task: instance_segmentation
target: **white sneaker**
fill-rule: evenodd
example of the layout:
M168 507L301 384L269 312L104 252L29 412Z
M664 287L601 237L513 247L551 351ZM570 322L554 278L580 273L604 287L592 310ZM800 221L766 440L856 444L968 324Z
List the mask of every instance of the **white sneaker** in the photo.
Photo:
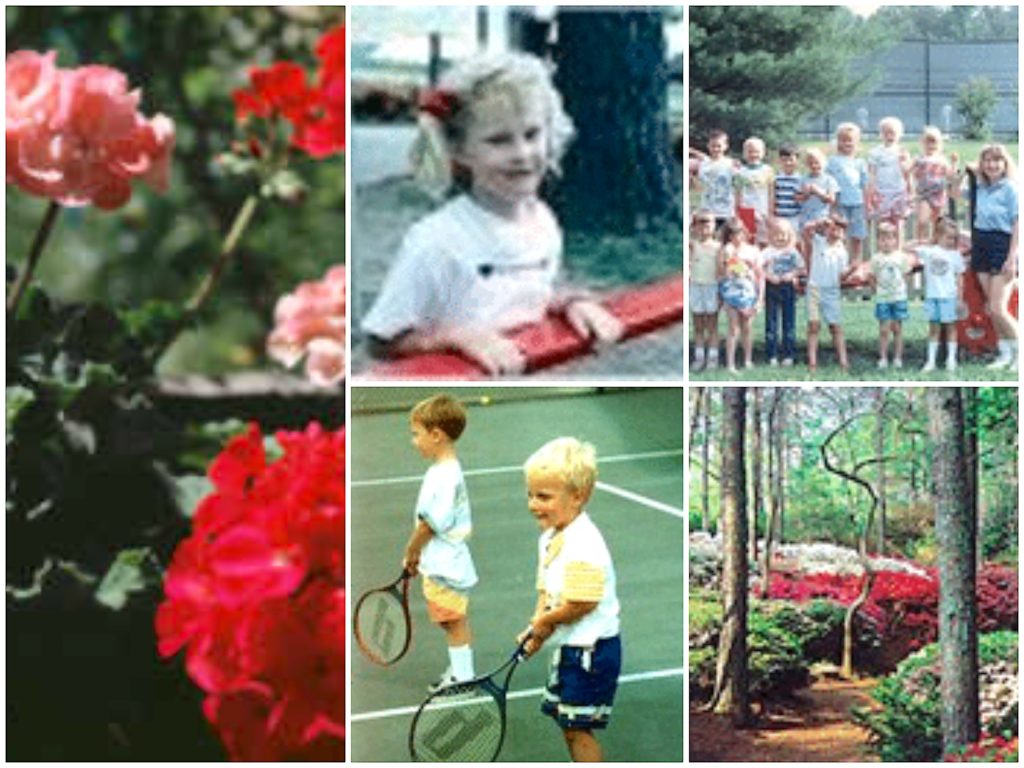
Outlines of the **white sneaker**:
M441 690L452 686L458 682L454 675L449 667L440 677L439 679L429 684L427 688L429 694L434 694Z
M893 359L892 363L892 367L896 369L902 369L903 365L902 359L897 357Z
M714 357L709 357L706 366L705 370L716 370L719 366L718 357L716 356Z
M738 369L734 366L729 366L727 369L728 373L735 375L739 373Z
M785 358L782 362L782 366L785 367L791 367L795 364L792 358Z
M953 372L957 370L957 362L954 360L947 360L945 367L947 372Z
M1013 358L1009 356L1000 355L996 360L988 364L985 368L992 370L997 370L1005 368L1009 366L1013 363Z
M779 363L778 364L778 359L774 357L770 358L769 363L770 367L777 367Z
M705 367L705 358L701 358L694 361L693 365L691 367L691 371L695 373L701 372Z
M888 369L888 361L884 358L880 358L877 365L878 369L883 370Z
M752 361L748 361L744 363L744 368L750 370L748 369L752 369L755 367Z
M934 362L929 361L922 367L921 371L925 373L935 371L936 367Z

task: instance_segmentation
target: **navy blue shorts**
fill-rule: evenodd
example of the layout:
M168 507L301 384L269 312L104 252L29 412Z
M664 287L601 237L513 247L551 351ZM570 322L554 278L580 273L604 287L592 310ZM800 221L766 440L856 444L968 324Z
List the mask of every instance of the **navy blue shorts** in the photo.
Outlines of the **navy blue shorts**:
M971 268L977 273L983 273L994 274L1000 272L1008 256L1011 238L1011 234L1000 231L991 231L975 230L972 235L972 245Z
M541 707L543 713L554 718L561 729L588 730L605 728L609 721L621 666L622 654L620 636L597 640L593 648L562 646L552 657L548 680Z

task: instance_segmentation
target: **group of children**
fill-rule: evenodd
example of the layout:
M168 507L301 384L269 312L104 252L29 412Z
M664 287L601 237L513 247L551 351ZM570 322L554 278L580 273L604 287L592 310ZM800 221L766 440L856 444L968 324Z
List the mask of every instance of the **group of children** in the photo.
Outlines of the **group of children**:
M753 367L753 318L764 307L766 356L770 365L792 366L796 360L795 307L800 287L807 285L807 362L811 372L817 368L821 323L828 325L842 370L850 366L842 326L841 288L844 282L857 276L874 288L879 326L879 368L903 367L902 322L909 317L907 277L917 268L923 271L925 310L929 325L929 346L924 371L935 370L942 335L947 339L946 369L957 369L956 320L963 315L963 275L965 271L959 227L945 213L950 192L959 197L964 176L956 154L944 155L941 132L929 125L921 136L921 154L912 159L900 143L904 127L896 117L886 117L878 124L881 143L861 158L859 127L849 122L836 130L835 153L828 157L816 147L803 151L806 173L799 172L801 150L792 143L779 147L777 171L767 164L765 143L755 136L744 141L742 164L727 157L728 135L718 130L709 133L707 153L694 152L690 173L701 194L701 207L693 216L689 247L690 301L695 343L693 371L719 367L718 313L724 305L728 320L724 362L731 372L737 372L737 347L742 347L744 367ZM999 338L999 354L992 368L1016 367L1017 324L1007 305L1016 277L1018 229L1014 162L1001 144L984 146L974 169L977 182L969 267L977 274ZM902 243L903 221L912 213L916 216L915 241ZM875 226L876 250L868 259L863 256L870 222Z
M622 663L615 570L602 534L584 509L597 479L596 455L593 446L565 436L546 443L525 462L527 506L542 530L538 543L537 604L526 628L517 638L528 656L546 645L554 650L541 709L558 723L574 761L601 762L602 750L592 731L607 727ZM455 445L466 426L466 408L444 394L419 402L410 413L412 444L430 463L416 502L414 529L404 552L403 568L421 577L429 618L441 627L447 638L450 666L430 689L433 693L475 676L468 615L470 590L478 581L468 543L472 528L470 505Z

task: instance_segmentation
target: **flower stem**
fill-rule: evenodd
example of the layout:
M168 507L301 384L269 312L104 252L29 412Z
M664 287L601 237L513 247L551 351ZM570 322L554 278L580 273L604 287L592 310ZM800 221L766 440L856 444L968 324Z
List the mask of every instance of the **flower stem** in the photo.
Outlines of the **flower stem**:
M218 284L256 210L259 200L257 194L250 194L246 199L236 215L229 232L223 243L219 254L210 271L195 293L186 305L186 315L190 318L195 316L201 309Z
M58 202L51 201L32 243L30 250L23 269L19 275L10 295L7 300L6 311L9 317L15 314L23 295L31 280L62 207Z

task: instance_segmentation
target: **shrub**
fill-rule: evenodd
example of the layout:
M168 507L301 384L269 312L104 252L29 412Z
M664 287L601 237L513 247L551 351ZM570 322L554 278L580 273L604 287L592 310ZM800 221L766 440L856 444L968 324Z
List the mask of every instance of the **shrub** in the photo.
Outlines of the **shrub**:
M975 140L987 141L991 135L991 129L990 120L998 99L993 83L986 77L981 76L969 78L958 90L955 102L956 109L964 120L963 131L964 138Z
M941 673L938 644L931 644L905 659L893 674L883 679L873 691L872 696L881 706L879 710L854 709L854 718L870 730L872 746L884 761L935 761L942 757L942 739L940 721L941 700L940 695ZM983 717L982 726L986 731L1009 730L1015 733L1017 726L1016 690L1018 637L1016 632L1004 631L979 635L979 655L981 700L990 704L985 709L988 720ZM1012 686L1006 686L1003 674L992 675L993 670L1012 669L1014 681ZM991 684L991 679L1000 680L998 689Z
M958 751L945 755L944 762L1011 762L1015 763L1019 761L1019 748L1017 735L1010 738L1002 736L989 734L983 734L979 741L969 745Z

